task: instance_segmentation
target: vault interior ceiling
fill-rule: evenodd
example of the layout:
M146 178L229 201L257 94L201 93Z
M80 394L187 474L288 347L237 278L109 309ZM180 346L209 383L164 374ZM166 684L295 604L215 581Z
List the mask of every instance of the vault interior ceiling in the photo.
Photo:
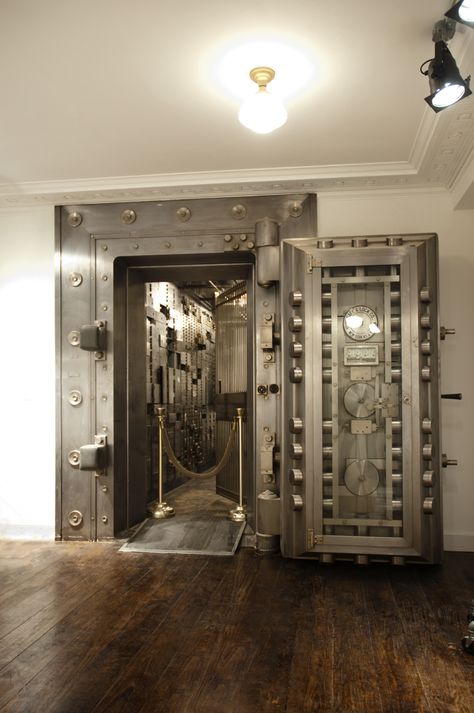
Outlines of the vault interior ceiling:
M145 0L84 0L79 5L71 0L2 0L0 7L0 79L3 96L0 125L0 196L14 196L124 187L233 182L313 180L315 188L402 183L449 186L474 143L474 97L434 117L422 99L428 94L427 80L418 71L420 64L433 55L432 26L449 7L449 0L340 0L336 3L319 0L240 0L205 0L168 3ZM255 39L271 39L299 47L315 64L314 84L287 102L289 122L271 135L255 135L237 122L238 101L218 85L215 74L218 60L230 47ZM460 26L451 45L464 75L474 71L472 30ZM446 147L447 136L460 133L454 145ZM441 171L438 152L444 150Z

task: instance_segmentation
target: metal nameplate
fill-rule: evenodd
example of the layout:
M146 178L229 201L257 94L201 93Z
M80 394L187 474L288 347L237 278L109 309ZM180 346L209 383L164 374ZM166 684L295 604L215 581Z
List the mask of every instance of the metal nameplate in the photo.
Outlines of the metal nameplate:
M344 347L344 366L362 366L379 365L379 348L377 344L373 344L371 345L349 345Z

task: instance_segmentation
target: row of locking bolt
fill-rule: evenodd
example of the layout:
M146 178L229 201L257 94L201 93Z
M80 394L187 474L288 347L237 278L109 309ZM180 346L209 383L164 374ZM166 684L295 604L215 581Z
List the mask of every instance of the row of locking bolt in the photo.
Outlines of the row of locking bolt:
M299 314L295 314L289 318L288 326L289 331L293 334L299 335L303 328L303 319ZM301 486L304 480L303 471L298 467L291 467L288 475L291 486ZM303 445L298 442L291 442L289 446L289 453L292 460L298 462L302 460L304 453ZM296 337L289 345L289 356L293 359L297 359L301 357L303 353L303 343ZM297 435L301 434L303 430L303 420L298 416L292 416L289 421L289 427L290 433ZM289 371L289 378L291 383L300 384L303 380L303 369L299 366L292 366ZM301 290L296 290L289 293L289 303L292 308L298 308L302 305L303 297ZM301 494L292 494L290 497L290 504L293 510L298 511L302 511L304 502Z
M429 489L428 494L423 501L423 513L428 514L433 514L435 501L431 490L435 484L436 474L433 468L433 462L436 456L434 449L434 445L431 441L432 427L432 420L430 416L422 418L421 426L422 434L427 438L422 446L423 459L427 462L427 469L423 471L422 481L424 486ZM420 317L420 328L427 331L420 343L420 350L423 362L421 368L421 379L425 382L431 382L431 366L428 362L432 352L430 333L433 328L432 318L428 307L431 302L430 288L425 286L420 289L419 298L421 303L426 306L426 310ZM446 336L455 334L456 330L440 327L440 339L445 340ZM450 460L443 452L441 462L442 466L457 465L457 460ZM444 394L441 398L454 399L461 399L463 395L459 394Z

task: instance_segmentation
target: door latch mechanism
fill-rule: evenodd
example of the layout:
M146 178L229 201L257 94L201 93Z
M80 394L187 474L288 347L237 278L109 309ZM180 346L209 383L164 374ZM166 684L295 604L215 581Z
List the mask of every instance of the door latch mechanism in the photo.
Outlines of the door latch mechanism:
M88 325L83 325L80 329L80 339L79 343L80 349L95 352L95 360L101 360L105 359L106 341L106 321L96 321L92 324Z

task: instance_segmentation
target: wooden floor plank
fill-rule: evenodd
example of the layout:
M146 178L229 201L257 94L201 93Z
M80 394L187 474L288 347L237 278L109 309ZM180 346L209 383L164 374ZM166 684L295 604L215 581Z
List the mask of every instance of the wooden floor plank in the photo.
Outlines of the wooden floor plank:
M411 659L417 670L432 713L471 713L474 709L474 681L458 658L455 650L451 649L450 642L438 625L433 607L428 600L418 578L415 583L414 573L404 572L395 579L391 575L391 582ZM433 577L427 573L433 587Z
M375 654L373 675L379 690L384 713L431 713L431 708L426 696L423 685L411 655L392 588L389 581L390 571L385 567L374 574L369 573L364 585L364 590L366 599L372 639ZM415 570L410 574L415 580Z
M474 658L460 650L469 600L474 597L474 554L447 555L444 567L356 567L349 565L326 566L311 562L256 557L251 550L243 550L233 558L117 553L117 545L91 544L15 544L9 549L0 545L0 568L5 567L8 575L8 591L1 595L0 622L4 635L0 642L0 712L5 713L274 713L474 713ZM31 558L33 575L27 574Z
M134 592L149 570L149 565L141 560L136 560L123 568L115 552L111 552L109 547L105 554L105 559L109 553L113 558L112 569L105 587L98 594L93 592L85 598L83 604L50 629L0 671L0 705L12 699L20 690L24 698L32 695L37 711L39 704L35 696L39 696L40 682L44 681L45 691L51 681L53 690L63 676L62 686L68 685L83 663L104 637L113 638L115 630L120 624L120 607L126 616L130 607L130 600ZM62 588L59 582L57 592L58 599L62 599ZM28 686L34 680L34 685Z
M161 621L168 615L170 609L179 599L181 590L187 589L195 576L205 565L202 561L180 559L170 556L163 558L159 565L150 569L115 601L110 596L107 603L95 600L90 603L89 613L90 621L83 621L87 612L82 612L83 623L81 635L77 637L70 648L72 654L66 662L56 659L48 669L40 673L12 704L12 711L20 704L28 707L40 695L40 691L46 689L49 694L35 708L36 713L57 711L58 713L80 711L86 706L90 711L103 694L103 681L109 681L120 674L123 666L136 655L153 617ZM61 671L64 684L58 689L51 674L51 668ZM143 562L151 562L150 556L138 557ZM120 555L124 565L126 555Z
M334 647L336 622L333 617L328 616L331 594L327 588L327 578L331 575L327 571L327 566L316 566L312 563L307 563L304 572L305 579L301 594L300 605L296 613L295 622L296 633L294 650L288 682L288 713L329 713L333 710L334 694Z

